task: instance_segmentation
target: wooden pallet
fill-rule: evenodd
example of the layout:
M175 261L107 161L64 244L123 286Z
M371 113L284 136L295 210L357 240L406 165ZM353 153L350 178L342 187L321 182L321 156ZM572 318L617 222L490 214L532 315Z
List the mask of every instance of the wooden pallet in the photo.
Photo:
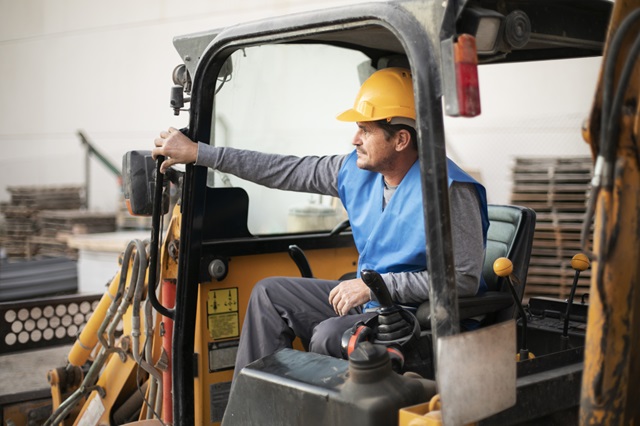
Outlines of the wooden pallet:
M104 213L79 210L47 210L41 212L39 216L39 226L42 236L56 237L59 233L74 234L81 234L105 232L112 232L116 229L115 214L111 213Z
M6 188L11 195L11 204L15 206L28 206L39 210L52 209L78 209L82 207L84 203L84 188L81 186L14 186Z
M9 258L57 257L61 256L77 258L77 251L68 247L66 241L69 235L105 232L112 232L116 230L115 215L110 213L99 213L80 210L84 202L84 188L80 186L16 186L6 188L11 195L11 203L4 203L0 208L6 219L5 234L3 245Z
M584 221L592 173L592 161L590 157L576 157L574 158L517 158L513 171L514 186L510 203L530 207L536 211L536 226L526 286L525 298L536 296L556 297L563 299L568 298L575 274L570 264L572 257L581 251L581 233ZM587 270L580 274L576 291L577 296L581 296L589 291L591 271Z
M29 238L29 245L36 247L39 255L52 257L63 256L75 259L78 254L77 250L69 247L67 243L68 238L73 235L112 232L116 231L116 218L114 213L107 213L93 212L81 210L45 210L39 213L38 224L40 231L38 235Z
M28 258L34 254L28 246L28 238L33 235L37 234L38 230L37 218L38 210L31 207L21 205L5 204L0 211L5 217L6 222L5 227L5 235L3 245L9 258Z

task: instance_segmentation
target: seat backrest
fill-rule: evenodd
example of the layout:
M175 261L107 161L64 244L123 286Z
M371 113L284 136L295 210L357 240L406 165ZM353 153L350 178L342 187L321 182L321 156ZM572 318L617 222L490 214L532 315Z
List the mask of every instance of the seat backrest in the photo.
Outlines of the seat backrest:
M535 228L536 213L531 209L526 207L509 205L488 205L488 215L490 223L487 235L487 240L483 270L483 277L490 291L509 291L502 279L493 272L493 262L500 257L507 257L513 262L513 273L521 283L514 282L520 301L523 297ZM501 312L498 321L513 317L515 304L505 312Z

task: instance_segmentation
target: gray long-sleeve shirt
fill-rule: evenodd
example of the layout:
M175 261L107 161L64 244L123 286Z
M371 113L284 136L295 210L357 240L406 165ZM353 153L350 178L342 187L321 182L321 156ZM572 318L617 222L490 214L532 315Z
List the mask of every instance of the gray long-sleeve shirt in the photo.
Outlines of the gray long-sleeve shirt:
M196 165L209 167L267 187L293 191L315 193L325 195L338 196L338 173L346 155L296 157L223 147L215 147L199 142ZM470 296L476 294L483 265L484 253L481 217L475 213L479 211L479 200L473 184L454 182L450 187L449 192L452 220L452 235L457 289L460 296ZM415 304L428 299L430 285L429 272L427 270L416 272L392 273L381 274L395 302L405 304ZM385 191L385 197L391 197L394 191Z

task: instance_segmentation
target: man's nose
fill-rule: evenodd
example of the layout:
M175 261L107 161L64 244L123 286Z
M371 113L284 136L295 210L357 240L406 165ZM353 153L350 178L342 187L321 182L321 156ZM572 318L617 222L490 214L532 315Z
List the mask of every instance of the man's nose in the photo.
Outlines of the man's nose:
M352 145L357 146L362 145L362 143L360 131L359 131L355 133L355 134L352 141Z

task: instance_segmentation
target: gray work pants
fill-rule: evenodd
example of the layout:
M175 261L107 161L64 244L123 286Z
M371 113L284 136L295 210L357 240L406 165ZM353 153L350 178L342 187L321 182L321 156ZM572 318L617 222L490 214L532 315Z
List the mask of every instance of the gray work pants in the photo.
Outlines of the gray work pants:
M359 321L365 321L375 315L375 312L362 313L360 307L350 310L349 314L341 317L336 314L328 301L329 293L341 281L325 280L309 278L273 277L262 280L255 285L250 297L240 339L235 367L234 378L243 367L256 360L284 348L291 348L295 336L299 337L305 348L310 351L336 357L342 357L341 346L341 338L344 332Z

